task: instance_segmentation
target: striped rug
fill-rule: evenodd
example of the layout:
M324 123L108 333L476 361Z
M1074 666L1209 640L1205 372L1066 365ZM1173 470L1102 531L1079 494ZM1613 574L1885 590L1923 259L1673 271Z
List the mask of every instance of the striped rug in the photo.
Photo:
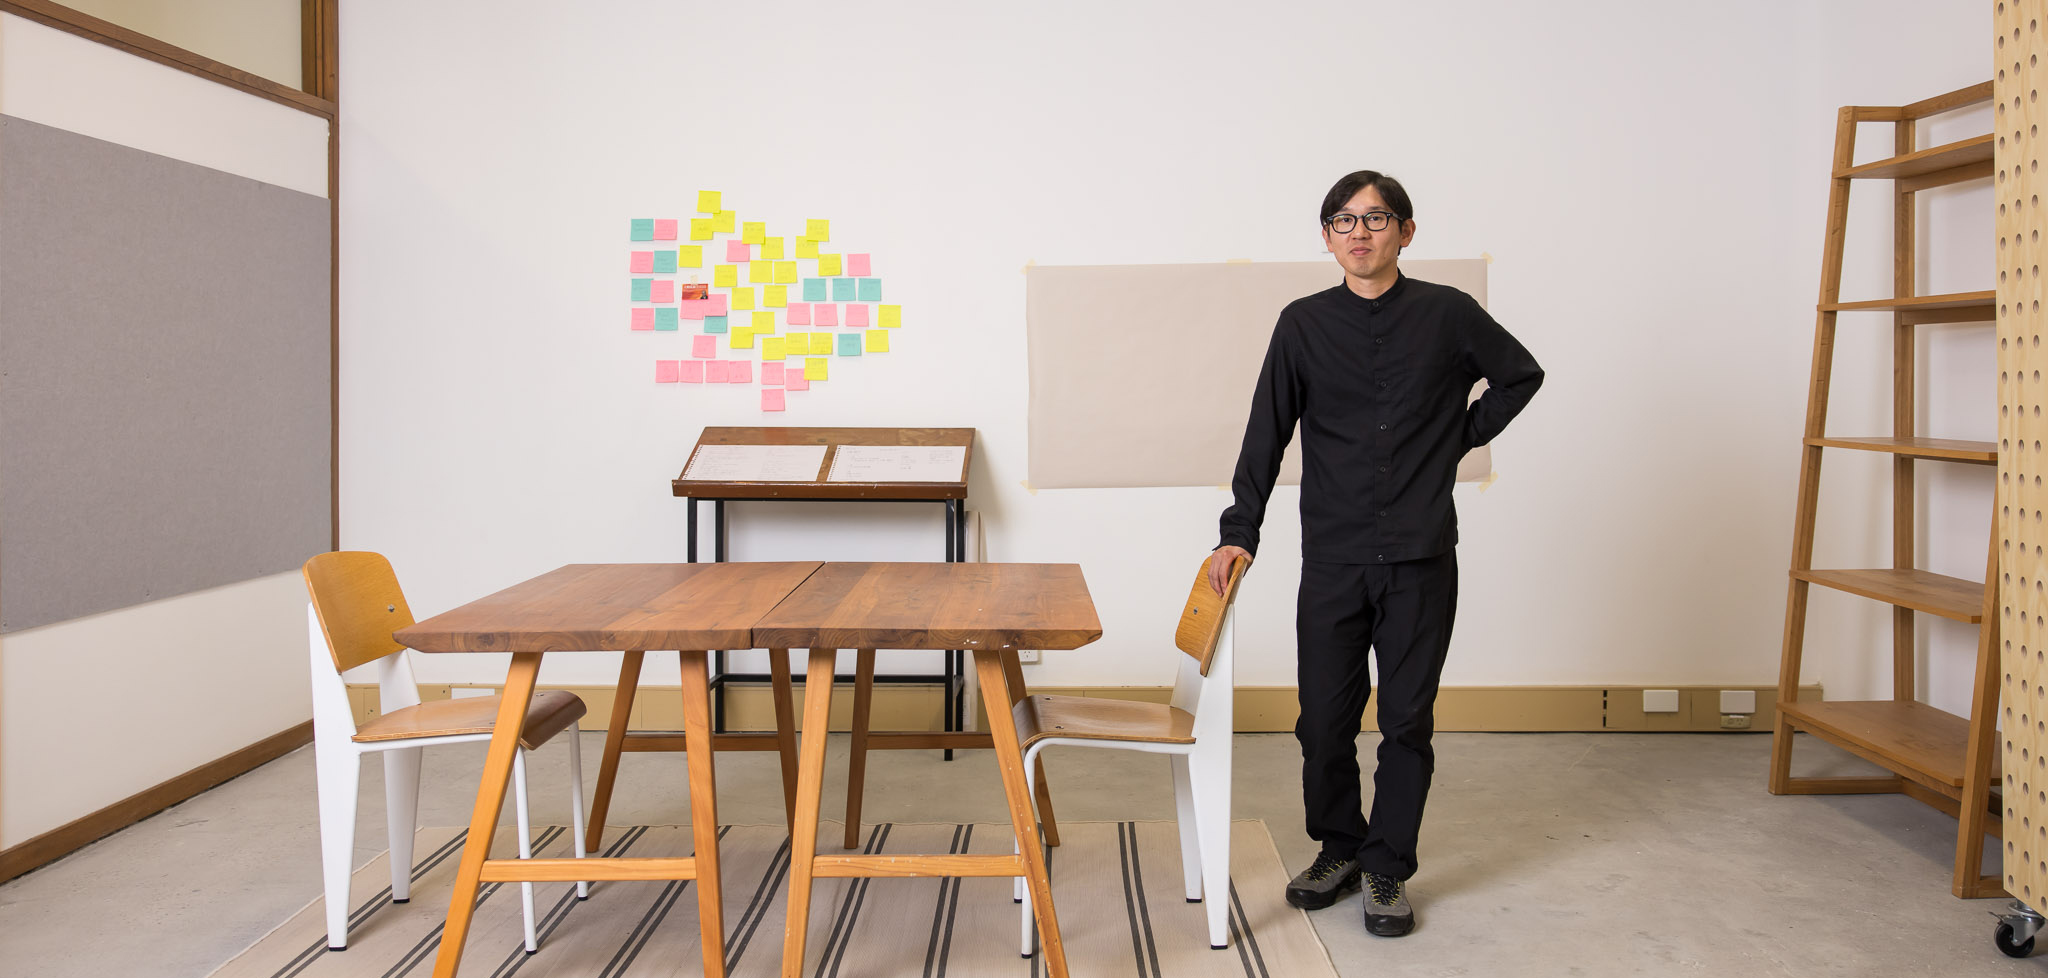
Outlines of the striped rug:
M1238 821L1232 827L1231 948L1209 950L1202 906L1183 899L1177 830L1172 822L1061 823L1063 845L1051 851L1054 889L1072 975L1148 978L1334 978L1335 971L1305 915L1281 898L1287 877L1262 821ZM1018 953L1019 909L1012 901L1010 879L817 879L804 974L816 978L1043 976L1042 955L1023 960ZM600 882L588 901L576 901L570 884L536 884L540 952L523 954L518 884L485 884L460 973L473 978L647 978L701 973L694 883ZM460 829L436 828L419 832L411 901L391 904L386 853L355 872L349 947L344 953L327 952L321 903L317 900L214 973L214 978L395 978L430 975L462 842ZM720 831L729 973L737 978L778 975L787 898L788 840L781 826L728 826ZM867 852L1004 852L1012 848L1007 825L881 824L868 831ZM679 856L693 851L687 826L637 826L607 830L606 855ZM540 855L566 855L566 831L551 826L538 837ZM508 828L492 851L513 851ZM837 824L825 823L821 838L838 838Z

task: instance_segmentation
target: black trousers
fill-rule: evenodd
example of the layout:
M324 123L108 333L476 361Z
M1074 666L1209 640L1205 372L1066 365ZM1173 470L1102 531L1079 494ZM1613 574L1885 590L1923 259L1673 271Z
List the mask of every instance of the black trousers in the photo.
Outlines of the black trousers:
M1298 680L1301 712L1294 731L1302 749L1307 831L1326 853L1340 858L1355 855L1363 870L1404 880L1415 874L1420 824L1434 768L1433 710L1455 620L1458 574L1454 550L1438 557L1392 564L1345 564L1304 561L1297 607ZM1370 819L1363 814L1356 742L1373 685L1368 666L1368 652L1377 656L1379 678L1378 721L1381 734Z

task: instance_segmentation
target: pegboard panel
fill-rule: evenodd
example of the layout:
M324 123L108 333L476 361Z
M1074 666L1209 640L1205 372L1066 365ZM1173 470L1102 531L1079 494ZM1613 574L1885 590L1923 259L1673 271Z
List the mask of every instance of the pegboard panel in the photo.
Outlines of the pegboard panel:
M2042 229L2048 222L2040 201L2044 191L2041 90L2048 87L2048 66L2041 63L2048 50L2048 2L1995 2L1994 81L1997 296L1999 438L1997 550L1999 581L2000 763L2004 814L2003 864L2007 891L2038 909L2048 903L2048 593L2044 593L2044 545L2048 545L2048 489L2044 489L2047 387L2043 387L2044 349Z

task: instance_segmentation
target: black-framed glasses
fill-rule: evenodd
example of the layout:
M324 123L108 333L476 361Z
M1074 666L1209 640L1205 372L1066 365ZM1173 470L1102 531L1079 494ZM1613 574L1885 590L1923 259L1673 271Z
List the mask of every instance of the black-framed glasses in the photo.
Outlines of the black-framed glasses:
M1363 220L1366 229L1375 232L1384 230L1398 219L1394 213L1382 210L1373 210L1361 215L1342 213L1334 215L1325 223L1335 233L1344 234L1352 232L1358 221Z

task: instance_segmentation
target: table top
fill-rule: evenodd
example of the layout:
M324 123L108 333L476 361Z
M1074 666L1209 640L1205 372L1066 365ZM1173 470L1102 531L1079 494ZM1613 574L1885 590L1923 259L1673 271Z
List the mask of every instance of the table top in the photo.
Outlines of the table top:
M832 563L823 566L754 626L754 648L1008 649L1057 650L1078 648L1101 638L1101 626L1078 564L941 563Z
M571 564L394 632L396 641L423 652L511 652L747 649L757 647L753 639L754 624L822 566L818 561L797 562L613 564Z
M827 451L815 479L810 482L712 482L677 478L672 481L672 494L677 497L715 499L788 499L930 501L966 498L968 488L963 474L970 469L975 428L743 427L705 427L692 453L702 445L826 445ZM880 483L826 482L839 445L874 446L962 446L967 449L961 482Z

